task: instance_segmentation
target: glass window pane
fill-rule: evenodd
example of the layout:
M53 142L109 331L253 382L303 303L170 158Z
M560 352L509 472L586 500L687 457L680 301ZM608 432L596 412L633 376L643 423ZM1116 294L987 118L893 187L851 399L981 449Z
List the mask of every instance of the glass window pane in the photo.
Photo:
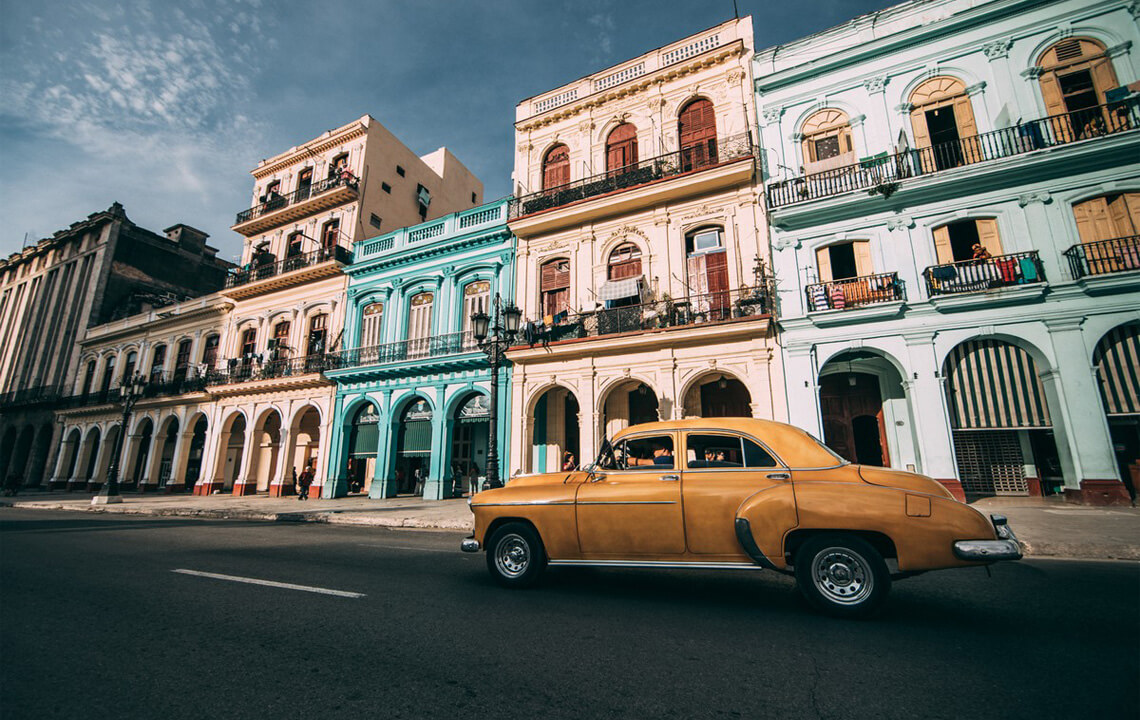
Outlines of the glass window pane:
M687 465L688 469L740 468L744 466L741 448L741 437L729 435L704 435L690 434L687 441Z
M779 466L778 462L762 447L748 439L744 437L743 442L746 467L768 468Z

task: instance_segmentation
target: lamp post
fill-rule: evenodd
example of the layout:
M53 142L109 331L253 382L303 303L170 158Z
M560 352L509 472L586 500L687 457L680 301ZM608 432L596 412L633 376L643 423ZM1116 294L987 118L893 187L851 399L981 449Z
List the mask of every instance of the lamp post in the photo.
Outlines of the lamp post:
M498 371L505 357L505 352L517 335L521 318L521 310L512 303L508 304L504 307L500 295L496 293L493 303L493 317L481 311L472 314L471 318L474 336L480 349L484 352L490 362L491 376L490 412L486 476L486 486L490 488L501 487L497 446L498 398Z
M98 494L92 498L92 505L96 505L120 503L122 499L118 491L118 476L120 460L129 421L129 417L134 405L143 395L146 389L147 382L145 377L137 373L133 378L119 387L120 401L123 406L122 421L110 462L106 481Z

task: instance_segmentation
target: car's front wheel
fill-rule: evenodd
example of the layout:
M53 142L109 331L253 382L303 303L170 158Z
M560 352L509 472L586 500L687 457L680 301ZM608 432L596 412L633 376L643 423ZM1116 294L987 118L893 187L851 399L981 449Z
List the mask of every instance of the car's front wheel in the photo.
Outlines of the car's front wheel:
M800 547L795 556L795 574L798 587L809 603L819 610L838 617L859 618L869 616L883 603L890 589L890 575L881 555L871 544L856 536L843 534L826 534L811 537Z
M533 527L525 523L513 522L503 525L495 530L486 546L487 564L491 574L500 585L512 588L520 588L532 586L537 582L545 570L547 558L539 535Z

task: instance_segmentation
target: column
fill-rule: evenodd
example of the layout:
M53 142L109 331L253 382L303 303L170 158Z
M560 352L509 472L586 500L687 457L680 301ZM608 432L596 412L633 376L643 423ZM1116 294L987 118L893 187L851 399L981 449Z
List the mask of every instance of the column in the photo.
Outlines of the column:
M1060 245L1046 206L1052 203L1050 193L1046 191L1021 194L1018 198L1019 205L1023 210L1029 231L1028 239L1031 244L1027 247L1023 247L1019 250L1037 250L1045 271L1045 278L1055 282L1068 278L1070 274L1062 264L1063 253L1068 245ZM1009 253L1011 249L1003 245L1004 252ZM1062 232L1061 243L1067 242Z
M329 446L325 454L328 458L327 498L344 497L348 492L348 479L345 475L348 451L344 427L348 419L343 417L344 397L338 393L335 397L333 405L331 428L328 437Z
M1120 477L1094 367L1080 328L1083 319L1065 319L1046 320L1057 365L1054 371L1042 374L1065 482L1065 494L1067 499L1090 505L1130 505L1130 497Z
M70 477L66 479L65 488L69 491L77 488L81 488L85 483L84 475L89 459L89 449L86 441L89 428L81 431L79 441L75 450L76 454L76 459Z
M937 480L959 499L964 501L965 497L958 474L944 386L946 379L941 376L933 341L933 333L916 333L903 336L907 346L911 376L903 378L903 386L913 416L918 471Z
M202 464L199 475L199 480L192 491L195 495L208 495L216 489L220 489L225 485L218 482L222 479L217 470L219 452L222 442L228 443L229 433L214 433L217 417L210 417L203 451Z
M818 397L818 389L816 365L816 351L814 345L807 344L788 347L788 361L785 366L785 380L788 397L788 423L812 433L819 438L823 438Z
M133 482L135 467L138 461L138 452L143 435L137 432L126 437L123 450L124 458L121 464L119 476L119 480L120 490L124 489L127 485ZM139 490L145 481L145 478L140 478Z
M87 481L86 489L89 491L95 491L99 489L102 484L106 479L106 469L109 458L115 448L115 441L109 438L109 431L101 434L99 447L93 472L91 476Z
M587 381L578 384L582 394L576 397L579 404L579 414L578 418L580 443L580 451L579 462L591 462L597 457L600 438L596 392L597 384L597 375L595 370L591 369L591 374ZM561 465L561 457L559 456L553 469L557 471Z
M378 444L374 475L370 488L369 497L376 499L396 497L396 486L394 476L394 470L395 434L398 430L395 424L396 418L392 417L391 390L383 390L379 410L382 420L378 432Z
M186 484L187 480L187 466L190 448L194 435L192 428L188 431L179 433L176 442L175 451L172 462L172 470L171 477L167 484L165 489L167 493L180 492L187 490Z
M245 432L241 461L241 466L237 471L237 475L234 482L232 494L237 496L256 494L256 477L252 477L253 455L255 446L254 439L257 434L254 427L247 425ZM252 411L249 416L255 417Z
M439 500L445 497L443 485L444 478L450 475L446 468L448 452L448 444L451 436L452 426L447 417L445 401L445 386L441 385L435 388L434 409L432 417L432 439L431 443L432 453L428 473L424 482L423 499ZM487 472L484 466L483 473Z
M279 432L279 439L277 445L277 463L272 475L269 479L269 493L271 497L279 497L291 495L295 492L292 479L292 466L293 460L292 455L289 451L291 439L288 426L283 424Z

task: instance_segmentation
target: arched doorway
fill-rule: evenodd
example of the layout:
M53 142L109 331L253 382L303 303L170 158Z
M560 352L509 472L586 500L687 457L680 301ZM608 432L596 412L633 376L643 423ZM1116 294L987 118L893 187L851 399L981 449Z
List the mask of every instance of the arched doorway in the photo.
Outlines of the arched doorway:
M178 435L180 428L178 418L172 417L167 420L164 431L159 438L162 443L161 447L158 451L158 471L155 479L151 484L163 489L168 484L173 476L173 467Z
M636 380L622 381L608 392L602 405L601 421L602 425L601 429L603 436L608 438L618 431L630 426L650 422L654 422L660 419L658 398L653 389L645 383Z
M916 469L915 437L906 429L914 426L902 381L902 376L895 363L877 352L857 350L840 353L824 364L819 377L819 404L824 443L845 459L858 464Z
M45 478L45 474L49 471L47 467L48 458L50 454L54 432L54 426L50 423L45 423L39 428L28 468L28 474L24 485L30 487L38 487L51 478Z
M282 420L280 414L275 410L270 410L261 416L254 430L254 443L251 450L250 467L247 476L257 492L268 492L279 467Z
M1114 451L1120 475L1132 499L1135 500L1140 479L1140 323L1130 323L1116 327L1104 335L1096 346L1093 358Z
M193 434L188 452L185 474L185 490L191 492L201 477L201 473L208 427L208 421L204 416L200 416L193 425Z
M73 428L67 436L67 440L62 446L60 452L64 454L60 466L60 475L53 479L53 486L66 482L74 476L81 450L82 435L78 428Z
M320 449L320 434L321 416L317 408L310 405L305 407L294 416L294 420L289 434L291 451L288 456L292 463L285 468L287 476L291 477L291 472L296 471L298 478L306 466L313 467L315 473L318 467L318 461ZM319 479L314 475L314 490L311 496L319 496Z
M124 486L133 485L141 490L147 481L148 466L150 457L154 431L153 423L150 418L143 418L136 430L137 439L134 446L134 454L133 461L130 466L130 475L124 478Z
M352 417L348 435L348 457L347 461L348 489L349 493L369 493L376 470L377 455L379 446L379 411L372 402L364 402Z
M397 438L394 469L396 494L422 494L431 466L432 426L433 410L424 398L413 398L407 405L399 417L396 433Z
M477 491L479 478L485 475L487 468L487 453L489 449L489 433L490 405L488 396L480 393L472 393L458 406L455 412L452 437L450 474L445 477L451 480L451 491L443 494L459 496Z
M580 452L580 409L578 400L572 391L557 385L545 391L535 402L530 424L531 444L525 463L529 472L552 472L560 470L568 452L573 458L573 463L579 466L594 459L582 459Z
M89 478L88 490L97 490L108 478L111 466L116 465L119 480L122 478L122 471L121 460L122 446L120 442L121 426L117 424L109 428L102 439L103 445L102 459L98 459L93 475ZM116 458L116 453L121 456ZM121 462L116 463L116 459Z
M95 470L101 444L101 433L98 427L92 427L88 432L82 446L79 459L79 466L81 473L77 478L76 486L80 489L92 481L95 474ZM71 482L68 489L73 489Z
M244 416L239 413L231 417L228 423L228 429L222 433L220 440L224 439L224 443L220 449L220 473L222 477L222 490L227 491L232 490L242 468L245 440L246 422Z
M724 373L710 373L692 384L686 393L683 407L685 417L751 417L751 398L747 387L739 380Z
M1007 341L992 339L973 339L961 343L950 351L943 365L956 462L963 489L967 495L1022 495L1059 493L1063 480L1050 414L1034 358L1024 349Z

